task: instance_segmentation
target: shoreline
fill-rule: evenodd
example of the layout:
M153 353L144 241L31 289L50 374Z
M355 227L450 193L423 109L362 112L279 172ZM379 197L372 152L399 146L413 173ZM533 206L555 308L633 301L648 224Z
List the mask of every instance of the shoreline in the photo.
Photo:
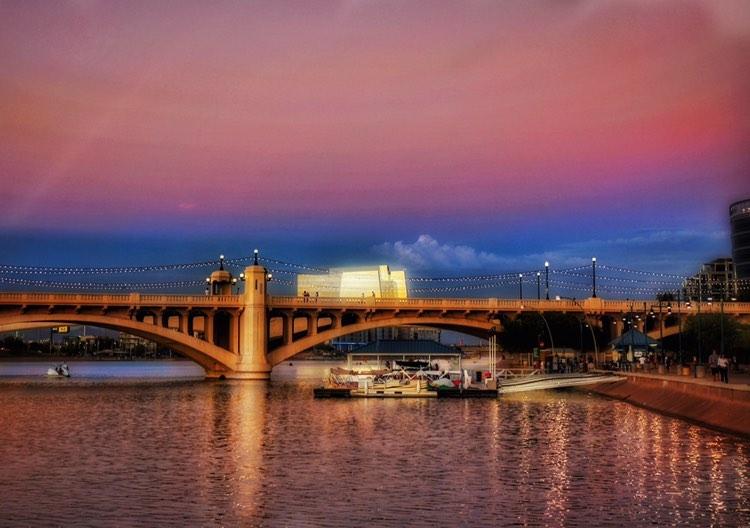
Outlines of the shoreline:
M624 379L615 383L591 385L577 389L628 403L655 412L746 439L750 439L750 386L743 384L727 384L690 378L684 379L670 376L635 373L616 373Z

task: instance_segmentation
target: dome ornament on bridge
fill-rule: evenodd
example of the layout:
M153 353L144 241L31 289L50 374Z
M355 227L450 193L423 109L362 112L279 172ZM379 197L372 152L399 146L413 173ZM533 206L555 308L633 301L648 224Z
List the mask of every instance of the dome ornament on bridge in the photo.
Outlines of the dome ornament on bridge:
M210 276L205 279L207 284L206 289L207 295L231 295L233 292L233 288L236 284L237 280L224 266L225 257L223 254L219 256L219 269L212 272Z

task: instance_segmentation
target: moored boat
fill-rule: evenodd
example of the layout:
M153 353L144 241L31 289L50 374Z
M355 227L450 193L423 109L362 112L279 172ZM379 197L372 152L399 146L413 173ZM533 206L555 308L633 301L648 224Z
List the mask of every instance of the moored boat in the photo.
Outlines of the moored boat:
M70 378L70 371L68 365L63 363L64 364L59 364L53 367L49 367L46 374L49 377L55 377L62 378L60 377Z

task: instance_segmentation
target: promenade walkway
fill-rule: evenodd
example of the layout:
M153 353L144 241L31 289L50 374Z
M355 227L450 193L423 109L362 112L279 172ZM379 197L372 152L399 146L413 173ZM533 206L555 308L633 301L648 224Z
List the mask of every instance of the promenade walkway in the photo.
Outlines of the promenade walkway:
M672 367L669 372L660 373L655 369L647 371L638 370L634 371L619 371L599 370L596 372L607 373L613 373L630 376L673 381L677 381L713 387L724 387L731 386L732 389L738 388L743 389L743 387L750 391L750 374L746 371L735 372L731 371L728 377L729 384L713 381L711 373L707 372L705 376L697 378L692 375L688 376L684 376L680 374L677 367Z

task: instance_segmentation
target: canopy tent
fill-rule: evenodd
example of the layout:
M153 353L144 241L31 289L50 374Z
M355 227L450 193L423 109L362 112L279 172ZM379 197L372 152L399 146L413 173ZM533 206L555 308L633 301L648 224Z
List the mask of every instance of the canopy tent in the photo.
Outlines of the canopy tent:
M362 363L371 360L376 360L379 369L382 361L396 362L404 365L411 363L416 364L422 362L429 364L434 360L442 359L453 363L457 362L460 370L462 353L460 349L447 346L432 340L379 340L365 345L351 351L347 356L348 368L352 369L353 360Z
M643 333L635 329L631 329L624 333L619 337L611 341L609 345L618 350L626 350L630 348L634 350L646 350L650 347L652 348L659 345L658 341L649 337Z

